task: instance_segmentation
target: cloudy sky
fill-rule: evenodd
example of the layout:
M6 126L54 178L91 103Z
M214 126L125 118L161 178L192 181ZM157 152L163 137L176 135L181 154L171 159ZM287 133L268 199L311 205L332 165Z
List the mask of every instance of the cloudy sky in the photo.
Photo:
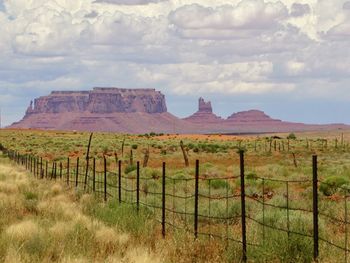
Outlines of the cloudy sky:
M166 94L169 111L180 117L188 116L196 110L198 97L202 96L212 102L216 114L226 117L234 112L254 108L263 110L273 117L291 121L301 121L311 123L350 122L350 1L340 0L132 0L0 0L0 104L2 111L2 121L5 125L20 119L32 98L47 94L53 90L85 90L95 86L109 86L131 88L155 88Z

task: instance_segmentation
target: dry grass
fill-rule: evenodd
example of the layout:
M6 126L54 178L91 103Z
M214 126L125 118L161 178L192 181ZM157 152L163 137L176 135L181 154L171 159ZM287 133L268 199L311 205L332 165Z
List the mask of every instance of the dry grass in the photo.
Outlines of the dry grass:
M20 168L15 168L0 158L0 170L2 180L0 182L0 205L2 213L0 224L0 262L163 262L161 254L139 245L126 233L119 231L117 226L109 226L93 217L83 213L84 206L92 202L93 198L88 195L83 195L80 199L76 194L59 183L44 181L36 181L29 179L28 174ZM28 202L31 202L31 209L28 209Z

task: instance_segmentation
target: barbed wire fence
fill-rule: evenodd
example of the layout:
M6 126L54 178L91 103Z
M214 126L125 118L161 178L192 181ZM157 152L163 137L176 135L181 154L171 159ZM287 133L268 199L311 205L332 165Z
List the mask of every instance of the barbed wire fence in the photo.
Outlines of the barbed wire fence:
M269 240L268 231L274 231L285 234L289 239L294 235L309 239L313 244L312 258L317 261L320 255L320 243L344 253L344 262L348 262L349 251L349 227L348 208L349 190L345 187L338 187L343 191L339 201L344 202L343 218L338 218L331 214L320 210L319 191L320 184L335 186L326 182L319 180L317 155L312 156L312 178L304 180L284 180L255 176L254 180L259 180L261 185L261 193L247 194L250 186L245 173L244 151L239 151L240 161L240 174L235 176L210 178L200 175L200 164L196 159L194 177L188 178L180 176L176 177L167 175L166 162L162 163L161 174L141 175L140 161L136 162L136 171L132 173L123 173L123 163L120 159L115 164L116 169L109 168L106 157L103 158L103 170L97 170L96 158L91 158L93 162L81 163L78 157L74 160L67 158L65 162L48 161L40 157L20 153L7 149L0 144L0 150L10 159L19 165L23 166L38 179L62 180L68 185L94 194L105 201L131 204L135 206L136 214L143 208L152 213L153 217L161 226L163 238L171 230L180 230L193 234L195 238L206 237L210 240L215 239L223 240L228 244L232 242L241 246L241 261L247 262L249 248L262 246ZM319 220L327 220L341 229L340 234L344 236L342 244L320 233ZM304 214L312 219L312 229L296 230L293 226L291 217L293 213ZM293 185L311 186L312 190L311 205L304 199L293 198L290 190ZM285 190L283 194L284 204L274 204L268 190L270 183L282 185ZM285 212L284 221L277 224L270 221L266 214L273 210ZM253 224L259 225L260 233L253 237L247 235L247 227ZM256 205L263 216L258 217L251 210L247 209L247 203ZM239 185L239 191L233 191L230 185Z

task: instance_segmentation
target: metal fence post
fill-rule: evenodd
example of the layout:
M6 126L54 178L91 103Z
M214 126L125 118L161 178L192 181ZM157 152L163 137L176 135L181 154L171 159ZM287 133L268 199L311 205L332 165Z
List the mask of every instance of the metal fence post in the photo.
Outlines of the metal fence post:
M139 200L140 184L140 164L138 160L137 162L137 171L136 186L136 197L137 211L139 211Z
M243 253L242 258L243 262L247 262L247 250L246 231L246 216L245 197L245 175L244 156L244 151L240 149L239 155L240 153L240 169L241 189L241 211L242 231L242 247Z
M313 155L312 159L313 161L313 226L314 246L314 260L316 261L318 260L319 250L319 236L318 217L318 190L317 186L318 182L318 174L317 159L317 155Z
M165 183L166 177L165 177L166 175L165 170L166 166L165 162L163 162L162 171L162 235L164 239L166 234L165 223L165 206L166 186L166 181Z
M122 180L121 175L121 160L119 160L118 163L118 198L120 204L121 202L121 178Z
M104 157L104 200L106 203L107 199L107 161L105 155Z
M198 236L198 196L199 178L199 160L196 160L195 175L195 194L194 211L194 233L196 239Z
M78 187L78 183L79 171L79 157L77 157L76 170L75 186L76 187Z

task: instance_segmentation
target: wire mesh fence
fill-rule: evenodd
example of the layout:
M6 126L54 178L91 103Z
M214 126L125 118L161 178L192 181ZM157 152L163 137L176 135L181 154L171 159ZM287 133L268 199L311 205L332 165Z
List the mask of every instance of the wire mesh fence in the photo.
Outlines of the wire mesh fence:
M348 215L349 189L342 187L338 202L344 202L343 211L335 213L328 209L327 200L319 200L320 185L335 187L331 184L318 179L317 155L312 157L312 179L294 180L285 180L255 176L253 184L245 175L244 151L240 151L240 174L231 176L210 178L201 174L198 159L194 168L194 176L190 178L178 176L168 176L165 161L162 165L161 174L145 174L137 161L133 171L127 172L121 160L115 162L112 169L108 164L107 159L103 157L102 164L103 169L97 170L96 159L81 162L78 158L74 160L67 158L66 162L51 162L35 156L25 155L6 149L0 145L0 150L16 163L23 166L37 178L59 179L69 185L95 195L105 201L132 204L137 212L142 208L151 212L154 218L161 225L163 237L170 231L179 229L191 233L196 238L220 239L228 244L232 243L239 244L242 250L242 260L247 261L248 253L250 248L264 246L269 240L271 233L282 235L290 241L296 236L308 239L313 244L312 259L317 260L322 253L328 253L330 248L342 253L346 263L349 256L349 220ZM325 235L322 226L326 221L334 229L335 236ZM278 185L281 192L279 198L274 198L270 192L271 184ZM311 190L308 198L302 190L291 192L291 189L304 189L307 185ZM260 192L249 193L252 183ZM232 189L230 185L238 185L238 191ZM247 228L252 228L256 231L247 231Z

